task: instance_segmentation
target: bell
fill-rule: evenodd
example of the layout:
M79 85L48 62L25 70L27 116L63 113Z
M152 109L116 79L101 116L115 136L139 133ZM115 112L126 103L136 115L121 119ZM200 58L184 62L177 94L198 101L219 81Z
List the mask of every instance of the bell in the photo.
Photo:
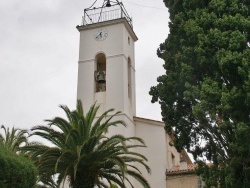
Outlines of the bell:
M110 0L107 0L106 8L107 7L111 7L111 5Z
M103 71L99 72L98 71L96 79L99 84L105 83L106 82L105 77L105 75Z

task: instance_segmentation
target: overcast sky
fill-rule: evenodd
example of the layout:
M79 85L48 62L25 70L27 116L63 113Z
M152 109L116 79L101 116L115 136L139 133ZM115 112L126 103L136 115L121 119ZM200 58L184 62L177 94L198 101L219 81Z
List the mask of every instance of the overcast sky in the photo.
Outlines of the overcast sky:
M92 4L95 0L0 0L0 79L0 124L11 127L22 128L28 129L39 124L44 124L44 120L63 115L62 111L58 106L63 103L74 110L75 106L77 89L77 76L79 45L79 33L75 25L80 25L84 10ZM168 25L169 17L168 12L162 0L129 0L127 1L122 1L128 12L133 19L134 30L139 39L136 43L135 53L136 73L136 84L137 116L157 120L161 120L160 108L158 104L151 104L151 98L148 94L150 87L157 84L156 78L164 73L163 65L163 61L157 57L156 51L160 43L166 39L168 34ZM98 0L97 6L103 3L103 0Z

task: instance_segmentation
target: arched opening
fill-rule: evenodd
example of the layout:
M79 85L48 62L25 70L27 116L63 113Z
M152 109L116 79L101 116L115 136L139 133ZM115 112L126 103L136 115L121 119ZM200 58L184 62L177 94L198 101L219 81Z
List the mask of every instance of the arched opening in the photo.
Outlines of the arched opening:
M95 75L96 86L95 89L96 87L96 92L101 92L106 91L106 58L105 54L101 53L99 53L98 55L97 53L95 60L96 60Z
M132 104L132 67L131 60L132 59L128 58L128 65L127 63L128 67L128 71L127 69L128 75L128 96L131 106Z

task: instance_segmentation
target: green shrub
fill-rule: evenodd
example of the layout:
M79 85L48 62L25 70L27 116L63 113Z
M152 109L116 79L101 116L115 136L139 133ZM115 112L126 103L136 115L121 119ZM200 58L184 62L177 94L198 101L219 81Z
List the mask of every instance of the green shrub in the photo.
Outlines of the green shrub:
M34 188L36 184L37 176L37 172L36 168L32 162L25 157L21 155L17 155L1 147L0 148L0 187L7 188Z

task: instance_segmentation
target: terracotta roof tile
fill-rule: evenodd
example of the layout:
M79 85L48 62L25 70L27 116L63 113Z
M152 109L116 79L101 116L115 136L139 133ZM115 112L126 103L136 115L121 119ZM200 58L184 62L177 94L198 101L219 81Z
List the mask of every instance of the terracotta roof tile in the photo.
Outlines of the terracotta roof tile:
M174 165L171 169L167 169L166 174L170 175L171 174L177 174L182 173L195 172L195 170L197 166L198 165L192 164L187 164L187 169L180 170L180 166L179 165L175 166Z

